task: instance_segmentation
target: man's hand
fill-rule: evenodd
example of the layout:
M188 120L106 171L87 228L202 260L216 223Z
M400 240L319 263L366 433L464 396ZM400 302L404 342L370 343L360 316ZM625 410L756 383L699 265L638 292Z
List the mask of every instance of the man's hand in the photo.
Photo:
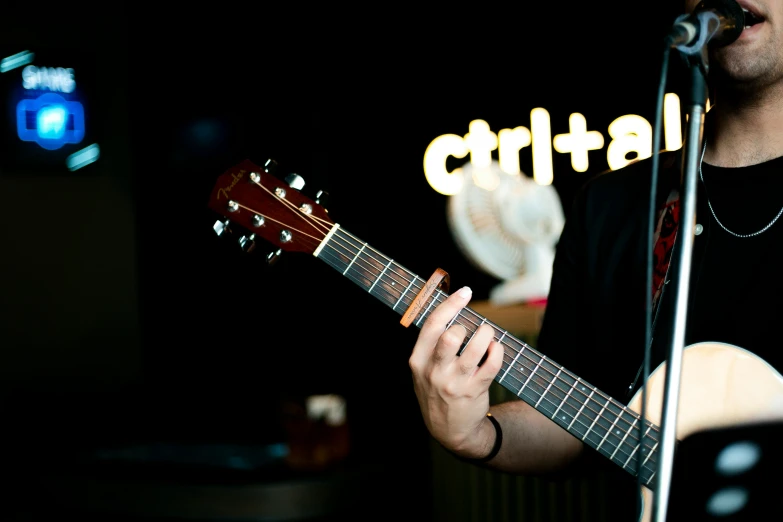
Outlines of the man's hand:
M472 293L468 287L464 287L450 296L433 310L421 329L409 361L413 376L414 387L426 426L434 438L450 451L467 458L480 458L488 455L494 443L495 430L485 416L489 410L489 388L501 367L503 356L502 346L494 340L495 328L485 324L478 327L471 339L467 337L468 329L473 330L475 326L469 317L459 317L452 322L453 318L469 303ZM466 340L468 344L459 352Z

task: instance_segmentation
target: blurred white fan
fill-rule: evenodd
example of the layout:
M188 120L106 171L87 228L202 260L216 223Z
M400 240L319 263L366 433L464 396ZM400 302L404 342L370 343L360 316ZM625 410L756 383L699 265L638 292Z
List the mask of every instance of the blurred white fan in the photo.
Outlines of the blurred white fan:
M490 302L496 305L506 305L546 299L549 290L555 246L564 225L564 215L560 198L553 185L541 185L523 173L511 175L502 171L495 160L485 169L475 169L469 161L461 168L464 178L462 189L450 197L448 204L449 225L457 244L471 262L480 269L503 281L490 290Z

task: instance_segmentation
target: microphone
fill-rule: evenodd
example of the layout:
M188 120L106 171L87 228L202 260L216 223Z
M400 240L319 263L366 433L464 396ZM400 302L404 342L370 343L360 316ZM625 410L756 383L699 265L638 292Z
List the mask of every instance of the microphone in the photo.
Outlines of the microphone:
M698 51L706 44L719 47L729 45L739 38L745 26L745 15L743 10L736 0L702 0L691 13L679 16L667 37L671 46L689 54Z

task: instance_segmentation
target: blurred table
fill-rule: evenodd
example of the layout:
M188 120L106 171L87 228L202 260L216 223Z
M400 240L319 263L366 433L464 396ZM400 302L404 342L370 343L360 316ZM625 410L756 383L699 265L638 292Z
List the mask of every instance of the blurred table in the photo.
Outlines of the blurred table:
M486 301L470 302L469 307L514 335L522 337L528 342L536 337L541 326L545 309L543 304L523 304L523 303L499 306Z

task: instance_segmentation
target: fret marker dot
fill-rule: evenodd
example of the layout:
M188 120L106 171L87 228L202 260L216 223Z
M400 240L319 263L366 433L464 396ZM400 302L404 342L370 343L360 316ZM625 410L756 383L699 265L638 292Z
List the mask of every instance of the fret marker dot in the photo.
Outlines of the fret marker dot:
M567 419L566 415L563 415L562 418L563 420L567 420Z
M620 429L619 431L618 429L616 432L617 435L620 435L621 433Z

